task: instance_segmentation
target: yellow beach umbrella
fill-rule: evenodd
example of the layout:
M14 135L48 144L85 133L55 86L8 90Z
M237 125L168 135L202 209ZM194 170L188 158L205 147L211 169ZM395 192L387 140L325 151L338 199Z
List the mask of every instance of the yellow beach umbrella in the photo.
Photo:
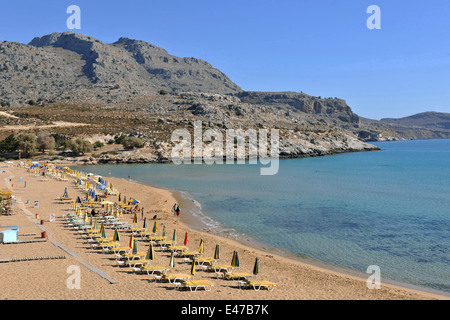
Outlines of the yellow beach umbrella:
M195 258L194 256L192 263L191 270L191 274L194 275L195 275Z
M202 254L204 253L204 243L203 239L201 239L198 252Z

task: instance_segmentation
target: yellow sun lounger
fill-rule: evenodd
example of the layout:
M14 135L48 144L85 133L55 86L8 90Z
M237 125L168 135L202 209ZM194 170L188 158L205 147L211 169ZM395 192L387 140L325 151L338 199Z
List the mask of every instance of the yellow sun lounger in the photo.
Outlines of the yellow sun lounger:
M189 281L185 281L178 287L180 290L183 289L188 289L193 292L197 291L199 289L203 289L206 291L211 291L211 287L213 286L212 282L208 280L193 280Z
M245 279L245 281L248 277L252 277L253 275L254 274L246 273L225 273L224 275L224 279L230 279L234 280Z
M264 288L272 292L277 284L269 281L264 280L260 280L258 281L245 281L239 282L239 287L242 288L247 289L251 288L257 291L258 291L262 288Z
M158 273L165 274L169 269L165 267L161 266L146 266L140 268L140 272L145 272L149 275L153 275L154 273Z

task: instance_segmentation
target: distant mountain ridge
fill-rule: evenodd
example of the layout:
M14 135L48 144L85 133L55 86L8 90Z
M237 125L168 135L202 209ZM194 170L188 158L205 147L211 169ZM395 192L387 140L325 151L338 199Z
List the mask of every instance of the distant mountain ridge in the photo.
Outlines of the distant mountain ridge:
M450 113L445 113L430 111L425 112L401 118L384 118L379 121L381 122L403 126L408 127L421 127L431 129L446 129L450 130Z

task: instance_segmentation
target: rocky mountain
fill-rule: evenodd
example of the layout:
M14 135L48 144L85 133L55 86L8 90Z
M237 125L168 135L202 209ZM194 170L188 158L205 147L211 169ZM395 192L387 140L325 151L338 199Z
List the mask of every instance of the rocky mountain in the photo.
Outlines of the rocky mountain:
M234 93L242 90L225 75L205 61L194 58L180 58L169 54L166 50L142 41L120 38L116 43L108 44L91 37L70 32L63 32L35 38L27 45L11 42L0 42L0 99L13 106L22 105L31 99L43 103L55 102L62 98L70 97L72 99L82 98L103 102L121 102L134 96L153 95L159 90L176 91L196 91L224 93ZM108 97L103 93L108 89L116 90L115 98Z
M169 159L172 146L171 134L175 128L186 128L192 131L194 120L202 120L205 129L216 128L223 132L227 129L280 129L280 157L304 157L378 149L364 141L400 139L408 139L420 137L450 137L448 123L438 115L428 115L428 119L384 119L379 121L362 118L355 114L343 99L315 97L304 93L290 92L253 92L244 91L224 74L205 61L195 58L182 58L171 55L165 50L146 42L123 37L114 43L108 44L88 36L67 32L34 38L29 44L10 42L0 42L0 101L3 106L0 110L0 138L11 132L39 131L44 129L67 139L78 137L106 142L112 138L123 134L137 136L145 140L145 147L138 150L99 154L90 158L89 162L161 162Z

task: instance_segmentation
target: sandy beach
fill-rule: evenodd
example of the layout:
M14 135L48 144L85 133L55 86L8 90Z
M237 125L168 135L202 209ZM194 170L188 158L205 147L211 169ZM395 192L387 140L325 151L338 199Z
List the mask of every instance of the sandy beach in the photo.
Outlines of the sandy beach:
M59 203L56 199L62 196L66 187L70 197L85 196L75 185L72 177L67 181L45 180L14 164L1 163L0 189L13 191L14 201L14 216L0 215L0 232L16 226L19 230L19 243L0 244L0 259L65 256L65 259L54 259L4 262L0 262L0 299L33 300L225 300L408 300L448 299L448 296L425 292L388 284L382 282L380 289L367 289L366 280L257 249L239 242L190 228L173 214L172 207L177 200L170 191L143 185L121 179L105 177L123 196L139 199L148 223L148 229L152 228L155 214L159 236L165 226L167 237L171 238L176 228L177 244L182 245L187 231L189 251L197 250L202 238L205 245L204 257L213 256L216 244L220 244L220 264L230 264L234 250L238 250L240 265L235 272L252 273L255 257L260 259L260 271L256 279L270 281L277 284L274 290L244 290L239 288L238 281L218 278L215 273L196 268L194 280L210 280L213 284L211 291L200 290L195 292L177 290L171 283L160 281L155 281L153 275L135 274L131 268L119 266L114 255L91 247L79 232L66 224L65 216L72 212L70 204ZM155 246L156 259L150 264L169 268L170 253ZM174 269L168 272L190 274L191 264L176 257ZM74 266L80 268L80 288L71 288L69 284ZM123 247L129 244L131 231L120 231L120 242ZM148 242L137 240L138 251L147 252ZM111 238L115 230L106 228L106 235ZM133 215L128 213L123 218L131 223ZM137 226L142 226L143 220L139 212ZM107 201L117 201L118 196L108 196ZM57 216L55 222L50 221L50 214ZM34 201L39 201L38 209L34 207ZM46 231L46 238L42 238L42 231Z

